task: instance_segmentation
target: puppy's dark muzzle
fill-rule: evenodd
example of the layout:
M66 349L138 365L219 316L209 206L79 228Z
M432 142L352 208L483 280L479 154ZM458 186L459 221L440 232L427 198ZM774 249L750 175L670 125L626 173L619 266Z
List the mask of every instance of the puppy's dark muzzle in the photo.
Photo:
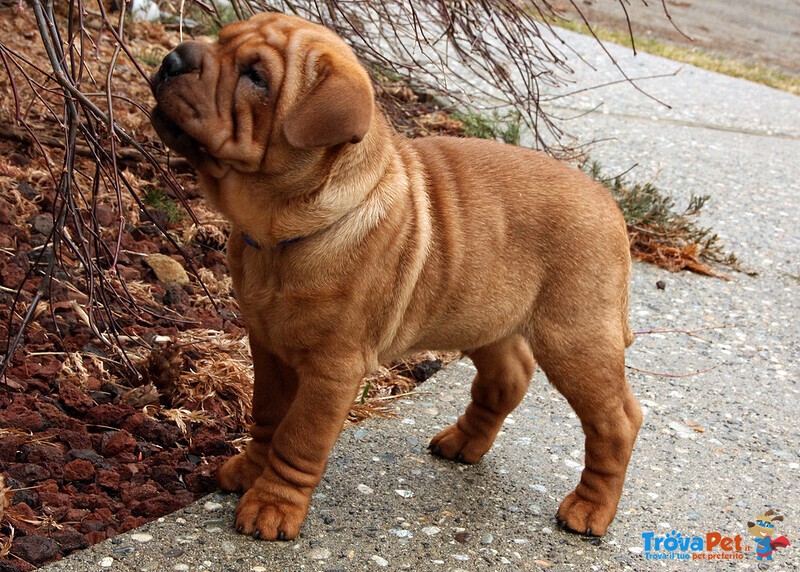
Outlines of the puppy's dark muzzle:
M151 78L153 93L157 96L156 90L171 79L187 73L197 71L200 67L202 56L202 47L198 42L190 41L181 44L164 58L160 67Z

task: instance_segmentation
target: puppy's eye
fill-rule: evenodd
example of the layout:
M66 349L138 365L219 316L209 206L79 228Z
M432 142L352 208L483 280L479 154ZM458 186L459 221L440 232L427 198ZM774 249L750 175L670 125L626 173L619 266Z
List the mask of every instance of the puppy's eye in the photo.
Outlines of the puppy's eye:
M257 87L265 89L268 88L268 83L266 79L260 75L253 65L244 69L241 73L241 77L246 79L253 83Z

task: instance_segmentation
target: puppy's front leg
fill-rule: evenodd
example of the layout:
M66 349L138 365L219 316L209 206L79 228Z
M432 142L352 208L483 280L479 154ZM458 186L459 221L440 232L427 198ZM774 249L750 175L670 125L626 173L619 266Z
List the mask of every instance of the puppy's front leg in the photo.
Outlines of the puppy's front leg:
M308 363L298 369L298 385L295 399L272 437L263 471L240 501L236 514L236 527L240 532L269 540L294 538L298 533L308 510L312 491L322 478L329 454L342 428L345 418L353 403L359 382L364 372L362 359L327 361L323 367L314 367L321 364Z
M250 489L265 467L273 436L288 410L295 397L298 383L296 372L251 336L250 344L254 370L254 380L252 410L253 423L250 427L251 440L245 451L229 459L220 469L217 476L221 489L231 491L246 491Z

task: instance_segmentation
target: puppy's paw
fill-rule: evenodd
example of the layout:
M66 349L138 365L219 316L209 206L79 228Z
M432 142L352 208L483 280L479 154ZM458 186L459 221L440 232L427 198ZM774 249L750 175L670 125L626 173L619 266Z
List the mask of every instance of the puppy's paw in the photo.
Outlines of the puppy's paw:
M240 453L227 460L219 469L217 475L217 479L220 486L223 490L230 491L248 491L263 472L263 466L258 464L252 460L244 453Z
M237 508L235 523L238 532L265 540L290 540L298 535L310 504L310 494L285 484L272 482L262 477L258 479L251 489L244 494Z
M556 516L559 525L566 530L589 536L604 536L615 515L616 507L592 502L580 496L574 491L564 499L559 508Z
M448 459L468 464L476 464L492 445L492 441L483 437L470 436L454 424L446 428L433 438L428 447L432 454Z

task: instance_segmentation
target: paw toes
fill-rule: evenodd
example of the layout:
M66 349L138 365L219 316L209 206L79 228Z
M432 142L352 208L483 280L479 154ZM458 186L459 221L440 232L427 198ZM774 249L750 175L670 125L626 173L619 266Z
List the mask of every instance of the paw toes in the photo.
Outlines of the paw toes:
M478 462L489 448L491 443L486 444L486 440L479 437L469 436L461 430L454 424L442 431L434 437L428 447L432 454L451 460L467 464L473 464Z
M296 537L305 516L306 508L286 501L277 496L262 492L257 488L253 488L243 496L236 513L236 527L239 532L251 536L256 539L269 540L288 540Z
M568 531L587 536L603 536L612 520L615 512L614 508L589 501L572 492L564 499L556 515L556 520L560 528Z

